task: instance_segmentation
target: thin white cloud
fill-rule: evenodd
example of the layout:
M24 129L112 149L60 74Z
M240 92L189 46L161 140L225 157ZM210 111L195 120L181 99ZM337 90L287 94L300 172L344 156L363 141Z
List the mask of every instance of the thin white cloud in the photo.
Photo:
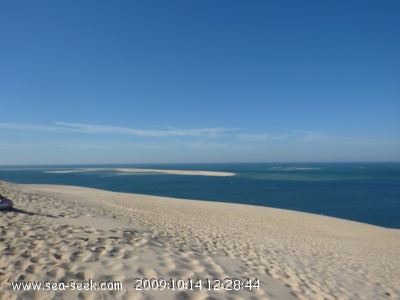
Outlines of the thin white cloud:
M0 123L0 128L5 129L18 130L23 131L27 131L48 132L65 132L72 131L68 128L56 126L39 125L31 124L11 123Z
M237 135L237 138L240 140L256 141L261 142L275 140L280 140L289 138L292 135L275 135L270 133L266 133L264 134L243 134Z
M247 142L268 142L280 140L284 140L290 143L315 143L338 144L359 144L368 145L391 142L390 140L378 139L365 136L350 136L336 135L312 131L296 130L290 134L279 135L271 133L254 134L250 133L244 133L240 134L236 133L239 129L235 128L213 127L184 129L167 127L164 129L141 129L108 125L98 125L77 123L55 122L54 124L48 125L27 124L19 123L0 123L0 129L11 130L26 132L53 133L80 133L102 135L124 135L142 137L162 138L173 137L202 138L215 139L225 137L236 140L243 145ZM188 148L221 148L226 144L216 143L203 144L204 142L198 143L187 143ZM2 144L3 149L15 147L10 144ZM38 147L33 143L26 146L34 147ZM89 148L89 145L84 146Z
M163 130L145 129L141 129L104 125L97 125L73 123L55 122L55 125L37 125L31 124L9 123L0 123L0 128L25 131L48 132L69 132L80 133L103 134L121 134L148 137L165 137L178 136L185 137L208 136L214 138L224 132L236 130L231 128L206 128L184 129L169 129Z

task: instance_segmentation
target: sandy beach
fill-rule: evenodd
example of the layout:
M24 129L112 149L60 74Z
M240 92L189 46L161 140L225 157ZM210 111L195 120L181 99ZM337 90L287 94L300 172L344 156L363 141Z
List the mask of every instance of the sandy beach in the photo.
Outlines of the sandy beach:
M0 211L0 299L7 299L379 299L400 299L400 230L384 228L335 218L292 211L246 205L186 200L111 192L87 188L50 185L20 185L0 181L0 193L15 202L13 211ZM41 290L15 290L15 283L41 282ZM104 282L105 290L85 290L92 282L97 289Z

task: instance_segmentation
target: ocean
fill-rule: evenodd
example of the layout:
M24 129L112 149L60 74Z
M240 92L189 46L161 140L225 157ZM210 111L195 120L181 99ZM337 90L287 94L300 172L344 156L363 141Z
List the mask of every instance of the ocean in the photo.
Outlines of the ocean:
M56 184L88 187L118 192L134 193L188 199L237 203L286 209L312 213L346 219L391 228L400 229L400 163L233 163L229 164L159 164L109 165L96 165L12 166L0 166L0 180L26 184ZM122 174L114 168L133 168L233 172L236 176L226 177L160 174L154 173L134 173ZM57 171L73 171L81 168L102 168L96 171L47 173Z

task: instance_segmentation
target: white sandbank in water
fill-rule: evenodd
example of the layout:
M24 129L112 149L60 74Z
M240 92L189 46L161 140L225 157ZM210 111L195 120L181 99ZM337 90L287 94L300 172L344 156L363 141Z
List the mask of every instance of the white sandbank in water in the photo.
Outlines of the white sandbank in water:
M20 210L0 214L1 221L0 299L89 298L118 299L207 299L296 299L398 299L400 295L400 263L398 252L400 245L400 230L390 229L334 218L292 211L246 205L177 199L111 192L87 188L49 185L18 185L0 182L0 193L13 200L16 208ZM134 289L135 277L202 279L204 284L206 278L237 278L241 280L259 278L260 289L218 290L198 289L139 291ZM103 280L122 281L123 291L64 291L16 292L12 290L8 280L53 280L57 281L88 280L88 278L98 281Z
M83 169L60 170L50 171L43 171L46 173L69 173L86 172L109 171L113 171L120 172L117 174L124 174L145 173L158 173L163 174L186 175L210 176L235 176L235 173L225 172L206 171L184 170L174 170L152 169L126 168L85 168Z

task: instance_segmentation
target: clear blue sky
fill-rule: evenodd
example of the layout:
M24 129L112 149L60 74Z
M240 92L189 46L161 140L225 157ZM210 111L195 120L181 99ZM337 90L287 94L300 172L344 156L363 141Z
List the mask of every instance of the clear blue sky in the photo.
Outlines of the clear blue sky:
M400 161L400 1L99 1L5 1L0 2L0 165L17 164L209 162L296 162L319 161Z

